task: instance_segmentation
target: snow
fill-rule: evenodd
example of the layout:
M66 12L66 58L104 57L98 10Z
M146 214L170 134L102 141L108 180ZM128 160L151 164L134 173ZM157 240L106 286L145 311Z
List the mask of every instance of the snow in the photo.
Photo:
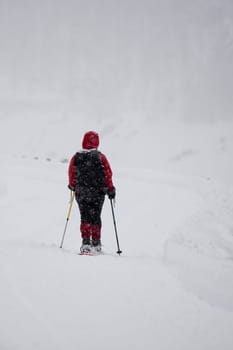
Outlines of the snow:
M0 193L1 227L0 261L1 295L1 333L0 340L2 349L76 349L108 348L137 349L147 348L174 349L174 344L181 349L231 349L233 342L232 330L233 314L233 284L232 280L233 264L232 210L233 206L232 185L224 179L220 182L212 178L212 159L205 157L205 145L198 141L196 145L200 151L200 155L192 154L186 157L196 157L196 163L206 160L210 168L203 176L188 174L189 159L180 160L179 170L170 159L177 151L171 152L167 160L169 167L163 171L156 169L156 163L149 168L122 167L116 156L111 159L117 191L115 212L122 256L118 256L110 205L106 198L103 213L103 233L104 255L89 257L78 256L80 243L79 218L76 202L73 207L65 238L63 249L59 249L70 199L67 184L67 163L63 163L59 153L49 161L45 158L24 156L22 151L9 152L2 147L1 161L2 167ZM125 145L117 143L119 139L112 137L112 148L106 146L103 137L101 150L105 153L119 151L125 160ZM232 148L224 152L223 157L230 163L232 156ZM65 120L56 136L62 139L63 131L67 126ZM42 148L50 150L52 143L42 144ZM194 127L186 125L186 130L192 135ZM213 144L217 133L208 136ZM232 124L226 124L226 135ZM21 119L21 124L26 126L27 120ZM160 157L166 160L166 151ZM174 141L170 140L171 150ZM120 125L117 131L121 134ZM72 151L66 157L72 156ZM50 128L48 120L48 134ZM156 129L161 126L155 124Z
M68 4L60 0L54 13L51 1L34 4L24 0L24 7L12 7L2 0L0 25L7 33L2 44L7 50L0 66L3 78L0 83L1 96L0 113L0 212L1 217L0 254L0 350L112 349L207 350L231 350L233 346L233 162L233 123L231 113L232 103L227 93L232 69L230 17L232 6L229 2L215 2L208 16L207 9L211 2L196 2L188 9L188 2L179 0L176 7L172 1L157 3L156 12L152 1L137 2L131 15L132 1L116 2L102 2L100 7L81 4L78 24L84 29L85 37L77 37L78 27L74 18L76 3L70 0ZM97 256L80 256L79 214L77 204L73 204L62 250L59 248L69 207L70 194L67 185L68 160L80 148L83 132L96 129L100 136L100 149L108 158L113 170L113 178L117 191L115 214L122 256L118 256L110 203L106 197L102 215L103 226L102 237L104 254ZM157 42L161 58L155 65L149 60L156 56L150 45L158 33L153 25L154 14L163 31L163 38ZM159 77L160 97L152 88L153 78L147 85L143 84L155 67ZM97 41L103 45L99 50L109 54L104 65L89 44ZM217 72L211 74L219 64L223 67L221 84L211 91L206 88L217 82ZM185 63L182 80L178 79L184 52L186 58L195 53L193 60ZM76 73L73 60L79 57L75 39L79 40L81 56ZM198 66L199 59L204 61L214 52L214 59L210 65ZM174 64L162 54L161 48L170 48ZM227 44L225 57L220 57L215 49ZM200 114L201 103L195 105L197 96L207 99ZM188 76L190 80L185 92L177 87L186 82ZM54 46L50 45L58 28L62 38L57 37ZM139 17L145 21L143 31L137 25ZM215 24L215 11L221 7L220 18ZM181 37L183 25L189 24L189 31ZM138 36L138 46L131 29L132 24ZM151 56L140 56L141 46ZM113 59L118 52L119 67ZM52 62L57 53L61 53L58 61ZM123 12L122 27L117 24ZM174 92L174 100L168 99L169 93ZM214 101L215 114L211 115L214 107L207 101ZM202 87L200 93L196 84L197 80ZM14 23L16 31L12 31L9 25ZM110 83L119 73L119 80ZM21 19L30 14L28 22ZM40 53L40 60L32 61ZM152 103L156 95L158 105ZM82 80L81 87L74 85ZM110 28L105 38L105 28ZM54 26L48 26L51 18ZM134 72L140 72L136 80ZM176 30L171 36L174 23ZM200 35L203 41L196 41ZM28 55L22 56L22 49ZM125 96L121 95L123 85Z

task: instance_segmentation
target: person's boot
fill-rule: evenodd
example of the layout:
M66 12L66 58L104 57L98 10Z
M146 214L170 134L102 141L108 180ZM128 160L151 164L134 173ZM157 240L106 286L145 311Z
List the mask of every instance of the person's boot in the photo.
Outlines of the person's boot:
M80 248L80 252L83 253L90 253L91 251L91 245L90 238L83 238L82 242L82 246Z
M93 248L96 252L101 252L101 240L99 239L94 240L96 239L92 240L92 244Z

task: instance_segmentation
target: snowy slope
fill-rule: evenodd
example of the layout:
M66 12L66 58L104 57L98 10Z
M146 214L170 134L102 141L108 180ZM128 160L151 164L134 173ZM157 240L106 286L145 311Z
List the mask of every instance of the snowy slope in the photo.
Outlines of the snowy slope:
M231 350L233 346L233 186L232 59L232 14L233 8L231 0L201 1L119 0L81 1L65 0L19 1L0 1L0 94L0 302L0 350L77 350L153 349L166 350ZM80 148L83 132L94 129L100 133L100 148L112 165L117 194L115 211L122 255L118 257L110 206L107 198L103 210L103 256L83 257L77 254L80 246L79 217L76 202L72 209L63 248L59 248L66 220L70 196L67 186L67 161Z
M115 137L110 138L112 146L104 147L108 137L102 137L102 149L108 156L107 148L112 154L112 165L114 169L114 178L118 191L116 213L122 256L117 255L110 205L106 199L103 214L103 239L105 255L96 257L81 257L77 255L80 246L79 217L76 204L73 208L63 249L59 249L69 203L69 192L66 187L67 181L67 163L62 162L64 155L59 151L48 159L37 154L23 154L24 150L7 151L2 147L1 161L2 167L0 191L1 221L0 269L1 277L1 349L75 349L79 347L86 349L100 348L105 349L138 349L146 348L173 349L175 344L181 349L232 349L233 298L232 265L233 249L232 226L232 186L223 178L222 183L212 178L211 160L205 156L205 144L201 146L199 142L200 154L192 156L202 169L203 158L209 165L209 171L202 176L189 174L185 159L176 162L168 161L173 155L172 146L176 143L170 139L170 156L166 158L168 150L164 149L159 153L168 167L161 171L150 161L151 168L128 166L122 167L115 152L119 151L124 157L125 146ZM63 132L68 124L64 121L56 135L62 139ZM41 149L51 151L51 142L41 142ZM195 128L186 125L186 130L191 138ZM217 132L209 133L210 141L214 144ZM224 158L231 159L232 149L224 152ZM127 129L119 127L116 133L123 134ZM21 118L21 125L26 127L27 119ZM163 131L162 125L156 124L154 129ZM50 135L50 121L47 130ZM129 141L134 142L133 135ZM228 124L227 132L232 125ZM180 139L185 137L180 133Z

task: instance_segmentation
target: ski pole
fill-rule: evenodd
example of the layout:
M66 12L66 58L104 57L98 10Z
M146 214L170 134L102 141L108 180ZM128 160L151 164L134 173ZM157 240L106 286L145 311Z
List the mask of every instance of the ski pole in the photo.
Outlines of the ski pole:
M111 198L110 200L112 213L114 226L116 238L117 246L118 249L116 253L120 255L123 252L120 249L118 236L117 231L116 222L113 206L113 201Z
M63 244L66 231L68 223L70 216L71 211L73 202L74 201L75 193L76 192L72 191L71 196L70 203L67 216L66 222L63 234L62 239L60 246L61 249L63 245Z

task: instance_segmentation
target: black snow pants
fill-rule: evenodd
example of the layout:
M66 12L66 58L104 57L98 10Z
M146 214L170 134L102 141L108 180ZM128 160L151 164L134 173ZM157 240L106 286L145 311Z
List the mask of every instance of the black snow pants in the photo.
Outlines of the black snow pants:
M76 200L78 204L80 213L81 221L80 230L83 238L100 239L101 233L101 225L102 227L101 218L101 214L105 198L105 194L97 192L94 193L80 192L76 196Z

